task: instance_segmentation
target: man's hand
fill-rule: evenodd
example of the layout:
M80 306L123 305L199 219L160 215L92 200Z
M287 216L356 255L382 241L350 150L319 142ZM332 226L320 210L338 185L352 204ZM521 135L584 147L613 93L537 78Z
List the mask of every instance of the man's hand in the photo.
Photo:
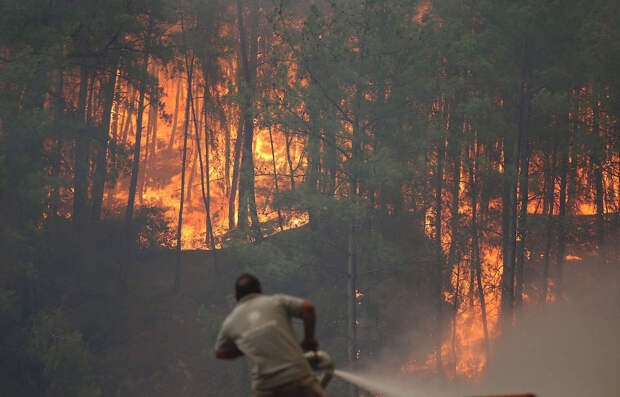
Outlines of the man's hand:
M318 341L314 338L304 338L301 343L302 349L305 351L317 351L318 349Z

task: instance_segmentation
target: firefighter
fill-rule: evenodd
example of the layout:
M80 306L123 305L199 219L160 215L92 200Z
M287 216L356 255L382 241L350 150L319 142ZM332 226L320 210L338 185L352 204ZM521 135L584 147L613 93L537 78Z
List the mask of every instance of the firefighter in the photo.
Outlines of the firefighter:
M253 397L325 397L325 394L303 354L303 350L318 350L318 343L314 336L316 318L314 306L309 302L296 297L285 295L264 295L258 278L245 272L236 280L235 287L236 306L223 322L215 347L215 354L218 359L232 359L245 355L249 361L251 372ZM304 339L298 344L291 322L291 317L302 318L304 326Z

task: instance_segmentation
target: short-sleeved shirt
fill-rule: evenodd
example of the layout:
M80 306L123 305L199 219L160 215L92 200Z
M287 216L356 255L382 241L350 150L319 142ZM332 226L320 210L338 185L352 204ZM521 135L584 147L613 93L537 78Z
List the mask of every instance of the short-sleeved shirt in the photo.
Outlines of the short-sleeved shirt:
M249 360L252 378L252 390L266 390L313 375L311 368L303 355L303 351L295 335L291 322L292 317L301 318L302 299L286 295L273 295L251 294L242 298L224 321L215 346L216 351L230 351L238 348Z

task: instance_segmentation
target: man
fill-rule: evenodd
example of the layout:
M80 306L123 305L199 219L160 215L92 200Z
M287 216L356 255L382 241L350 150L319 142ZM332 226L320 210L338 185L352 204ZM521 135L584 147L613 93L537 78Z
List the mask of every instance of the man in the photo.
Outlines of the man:
M259 280L246 272L238 278L235 285L237 305L225 320L219 333L215 349L217 359L233 359L244 354L249 360L251 369L253 397L326 397L303 353L302 348L308 350L318 350L318 343L314 336L316 317L314 307L311 303L302 299L285 295L263 295ZM304 325L304 337L300 345L297 341L291 322L292 317L302 318Z

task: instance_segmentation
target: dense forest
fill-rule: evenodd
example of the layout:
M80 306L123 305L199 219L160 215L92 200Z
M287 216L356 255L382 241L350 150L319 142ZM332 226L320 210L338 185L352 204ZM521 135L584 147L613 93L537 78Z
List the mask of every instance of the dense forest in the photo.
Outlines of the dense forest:
M567 290L592 272L609 279L620 258L620 7L616 0L519 1L499 0L19 0L0 2L0 394L10 396L247 395L250 380L242 363L217 363L211 355L219 324L231 307L234 279L242 270L255 272L268 290L306 297L318 307L318 340L340 366L356 367L396 349L401 353L389 363L397 373L439 377L447 381L474 381L490 368L495 339L519 322L520 312L571 300ZM330 395L366 395L337 381L329 390Z

